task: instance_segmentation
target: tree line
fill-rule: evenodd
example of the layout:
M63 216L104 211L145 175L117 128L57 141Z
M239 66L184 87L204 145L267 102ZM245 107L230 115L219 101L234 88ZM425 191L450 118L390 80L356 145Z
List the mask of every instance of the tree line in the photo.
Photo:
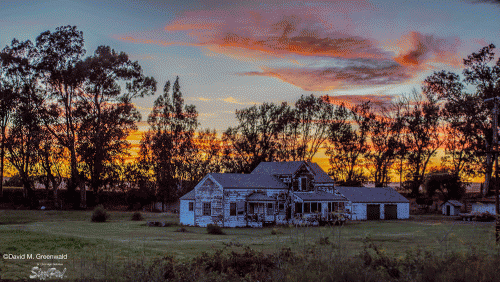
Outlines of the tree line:
M416 91L382 107L369 102L353 106L332 103L331 97L303 96L294 103L265 103L236 111L237 124L218 134L215 130L201 129L195 106L184 104L179 77L172 83L166 82L147 119L149 130L143 134L137 158L130 158L131 145L126 139L142 118L133 103L135 99L156 94L157 83L154 78L145 76L138 62L132 62L125 53L116 51L107 46L99 46L91 56L85 56L83 33L73 26L65 26L39 34L35 42L14 40L0 52L0 174L3 178L6 163L14 169L32 205L37 205L33 194L35 181L41 183L57 197L58 186L64 181L67 188L66 201L76 207L85 205L84 187L90 187L98 202L99 192L106 189L118 189L152 195L159 201L172 202L189 190L209 172L250 173L261 161L310 161L322 149L329 161L329 173L339 185L359 185L372 180L376 186L384 186L399 176L413 196L419 196L419 187L426 182L435 191L443 190L447 198L458 198L463 191L448 189L429 180L429 172L440 172L441 182L444 173L459 183L482 174L486 176L486 183L490 183L493 169L492 105L484 99L500 96L500 60L494 61L494 45L487 46L465 58L463 76L445 71L436 72L425 80L421 92ZM438 170L431 168L430 161L441 147L445 152Z

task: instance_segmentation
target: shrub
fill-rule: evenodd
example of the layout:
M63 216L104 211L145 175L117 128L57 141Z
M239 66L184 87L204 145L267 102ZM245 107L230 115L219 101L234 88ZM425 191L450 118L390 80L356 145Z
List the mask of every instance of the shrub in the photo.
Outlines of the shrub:
M208 224L207 227L207 233L209 234L220 235L224 235L225 233L223 232L221 227L215 224Z
M94 222L105 222L109 216L107 212L102 205L98 205L94 210L92 214L91 221Z
M176 232L189 232L186 228L182 227L178 229L177 228Z
M143 219L143 217L141 213L139 212L134 212L131 219L133 221L142 221Z

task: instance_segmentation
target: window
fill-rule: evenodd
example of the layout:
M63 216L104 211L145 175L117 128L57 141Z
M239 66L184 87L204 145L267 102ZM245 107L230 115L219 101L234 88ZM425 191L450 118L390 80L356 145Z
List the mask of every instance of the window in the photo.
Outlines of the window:
M304 213L309 213L310 211L310 203L304 203Z
M236 203L230 203L230 216L236 216Z
M299 190L302 191L306 191L308 190L307 179L308 181L307 177L300 177L299 180L300 181L299 186L300 184Z
M244 202L237 202L237 214L239 215L243 215L245 213L246 203Z
M319 211L318 208L318 203L314 203L316 202L312 203L311 204L311 212L314 213Z
M206 216L211 216L211 204L210 202L206 202L204 203L203 204L203 215Z
M302 210L302 203L296 203L295 206L295 213L300 213L304 212Z
M193 211L194 209L194 202L189 202L189 211Z
M273 215L274 213L274 204L272 203L268 203L267 206L267 215Z
M279 206L279 210L280 212L285 210L285 207L284 203L279 203L279 204L278 208Z
M249 206L249 214L264 214L264 211L265 207L264 203L250 203Z

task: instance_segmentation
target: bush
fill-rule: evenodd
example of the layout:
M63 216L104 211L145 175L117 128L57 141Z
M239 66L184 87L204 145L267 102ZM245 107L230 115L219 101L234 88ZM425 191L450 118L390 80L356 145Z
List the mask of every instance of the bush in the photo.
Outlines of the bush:
M98 205L94 210L92 214L91 221L94 222L105 222L108 218L109 216L107 212L102 205Z
M224 235L225 233L223 232L221 227L217 225L213 224L208 224L207 227L207 233L209 234L220 235Z
M143 219L143 217L141 213L139 212L134 212L131 219L133 221L142 221Z

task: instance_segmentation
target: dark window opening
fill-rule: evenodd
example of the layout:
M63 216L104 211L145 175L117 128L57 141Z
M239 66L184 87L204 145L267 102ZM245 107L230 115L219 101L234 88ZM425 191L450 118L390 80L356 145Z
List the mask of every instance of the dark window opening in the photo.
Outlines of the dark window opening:
M189 211L193 211L194 209L194 202L189 202Z
M236 203L230 203L230 216L236 216Z
M310 213L310 203L304 203L304 213Z
M211 203L207 202L206 202L204 203L203 204L203 215L206 216L211 216Z
M295 206L295 213L300 213L304 212L302 210L302 203L296 203Z

